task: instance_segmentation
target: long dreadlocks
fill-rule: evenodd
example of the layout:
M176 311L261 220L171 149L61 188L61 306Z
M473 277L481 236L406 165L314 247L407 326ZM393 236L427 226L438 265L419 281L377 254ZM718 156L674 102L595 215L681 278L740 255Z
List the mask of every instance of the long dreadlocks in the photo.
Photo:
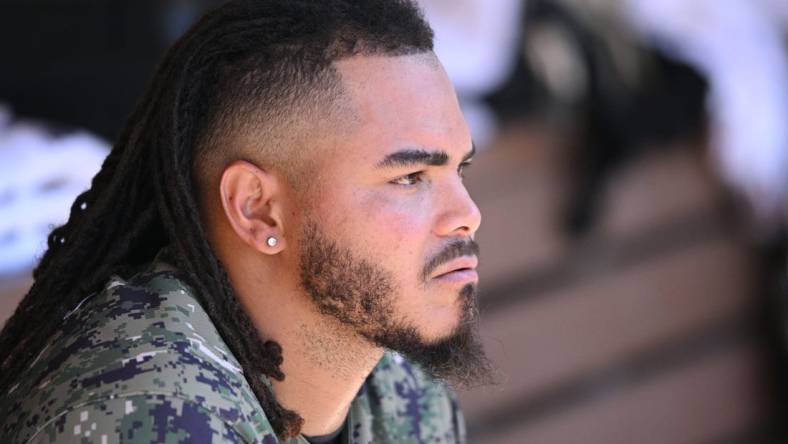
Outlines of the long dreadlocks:
M206 239L193 174L198 157L211 157L234 132L258 126L246 112L253 107L257 118L274 118L306 96L319 95L334 61L357 54L401 55L432 50L432 32L410 0L241 0L231 1L203 18L169 50L119 138L88 189L74 200L67 223L53 230L48 238L48 249L34 271L34 283L0 333L0 393L6 393L56 331L67 312L86 296L101 289L112 274L122 275L147 262L164 246L169 244L170 258L184 275L230 349L238 359L257 398L277 434L284 439L298 434L303 421L298 414L279 405L259 374L283 380L281 347L276 342L263 340L238 301L225 272Z

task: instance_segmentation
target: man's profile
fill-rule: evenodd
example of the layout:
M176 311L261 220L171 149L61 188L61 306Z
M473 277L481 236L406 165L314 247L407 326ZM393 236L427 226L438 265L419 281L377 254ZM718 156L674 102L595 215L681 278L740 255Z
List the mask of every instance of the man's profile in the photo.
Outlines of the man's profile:
M236 0L206 15L169 50L90 189L75 199L68 222L51 233L46 253L34 272L34 284L0 334L1 442L437 442L464 442L464 421L448 383L458 386L488 382L490 369L476 333L477 246L473 238L482 217L462 183L462 173L475 151L451 84L432 50L432 30L409 0Z

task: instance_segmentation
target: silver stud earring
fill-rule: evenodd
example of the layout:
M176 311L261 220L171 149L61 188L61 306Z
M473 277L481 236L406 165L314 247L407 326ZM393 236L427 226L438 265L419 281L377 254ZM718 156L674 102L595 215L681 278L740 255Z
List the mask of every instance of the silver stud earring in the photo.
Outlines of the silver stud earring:
M278 243L278 242L277 238L273 236L269 236L266 242L269 247L275 247Z

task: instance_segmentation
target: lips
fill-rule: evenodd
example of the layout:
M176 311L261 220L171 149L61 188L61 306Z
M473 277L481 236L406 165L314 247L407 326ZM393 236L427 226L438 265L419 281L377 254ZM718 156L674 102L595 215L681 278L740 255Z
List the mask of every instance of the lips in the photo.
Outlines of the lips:
M458 278L472 278L476 277L476 268L478 265L478 258L474 256L465 256L448 262L439 268L433 276L433 279Z

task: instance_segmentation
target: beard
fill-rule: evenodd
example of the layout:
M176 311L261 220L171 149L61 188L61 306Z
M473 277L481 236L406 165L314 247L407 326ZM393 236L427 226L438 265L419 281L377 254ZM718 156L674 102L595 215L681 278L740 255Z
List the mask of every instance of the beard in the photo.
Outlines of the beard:
M340 247L337 242L327 238L318 228L316 224L310 223L304 229L300 254L300 284L312 300L321 314L333 317L374 345L400 353L419 366L432 377L442 379L459 389L493 383L492 368L478 337L478 320L479 316L476 285L468 284L459 291L462 312L458 324L448 336L431 341L425 340L415 326L398 316L395 309L397 293L394 277L388 271L368 260L357 257L348 249ZM449 244L438 254L426 262L421 274L424 283L433 270L445 262L467 254L478 254L478 246L472 241L457 241Z

